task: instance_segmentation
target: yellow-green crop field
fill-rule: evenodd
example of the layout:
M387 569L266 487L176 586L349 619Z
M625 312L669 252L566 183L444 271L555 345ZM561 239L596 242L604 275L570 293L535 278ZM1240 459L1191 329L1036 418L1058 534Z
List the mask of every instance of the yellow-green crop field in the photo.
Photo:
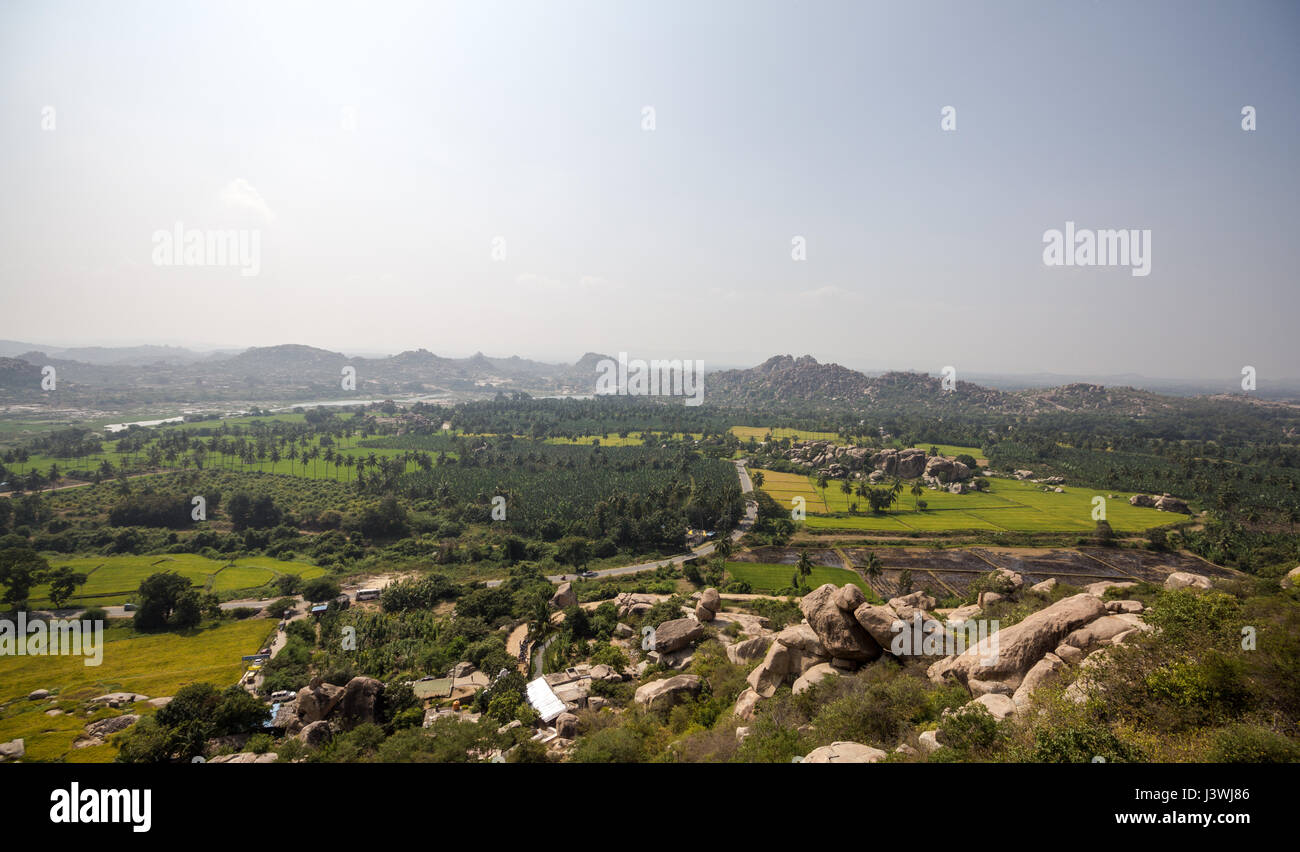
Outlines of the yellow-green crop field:
M1090 531L1095 528L1092 498L1108 494L1103 490L1066 486L1063 493L1041 490L1042 486L1031 482L991 477L989 490L958 495L927 488L919 499L929 504L924 511L917 511L907 483L894 508L881 516L869 512L865 498L841 492L841 480L830 481L824 491L816 488L816 477L765 470L763 489L783 506L793 507L792 499L798 495L806 500L807 526L813 529L875 530L889 532L971 530L1042 532ZM1130 493L1118 493L1115 499L1106 499L1106 519L1116 532L1136 532L1178 521L1185 516L1129 505ZM848 513L852 502L859 504L859 514Z
M196 554L167 554L140 556L105 556L50 559L51 567L69 567L88 576L86 583L77 589L68 606L105 606L122 604L137 590L141 582L153 573L172 571L185 577L197 588L218 593L258 588L272 581L278 574L295 574L306 580L323 575L324 569L307 563L277 560L269 557L241 558L232 563L215 560ZM48 586L41 585L32 590L30 604L37 609L48 607Z
M111 762L117 749L110 744L77 749L72 744L88 722L119 714L116 710L102 709L85 716L83 701L109 692L130 691L153 697L171 696L188 683L208 682L221 689L236 683L245 669L240 656L257 652L275 628L275 622L265 619L249 619L178 633L141 634L126 625L110 627L105 631L102 664L87 667L82 656L0 656L0 704L8 705L0 714L0 742L23 737L27 761ZM53 692L51 699L29 702L25 696L38 688ZM128 712L144 714L153 710L140 701ZM49 709L63 710L62 715L48 716Z

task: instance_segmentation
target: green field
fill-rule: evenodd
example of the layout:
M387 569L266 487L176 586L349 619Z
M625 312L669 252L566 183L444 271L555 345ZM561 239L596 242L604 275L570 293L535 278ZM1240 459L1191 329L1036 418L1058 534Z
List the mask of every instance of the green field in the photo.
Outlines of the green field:
M80 702L109 692L132 691L152 697L171 696L184 685L207 681L222 689L238 682L245 668L240 656L258 651L276 625L265 619L249 619L183 633L137 634L128 626L115 626L105 630L102 663L98 666L86 666L84 656L0 656L0 703L9 705L0 714L0 742L23 737L28 761L110 762L117 749L109 745L74 750L72 743L88 721L118 714L106 709L82 716ZM46 716L50 701L27 701L25 696L37 689L51 690L63 715ZM147 705L139 704L131 712L140 712Z
M726 562L726 570L734 580L742 580L748 582L756 593L773 593L781 589L789 587L793 576L797 570L794 565L788 565L746 562ZM813 588L829 583L839 586L850 584L858 585L867 595L869 599L875 595L857 573L846 569L814 565L806 583Z
M1036 483L991 477L989 490L958 495L927 488L920 498L929 505L925 511L915 511L914 498L905 487L894 509L880 516L866 512L866 499L841 492L839 480L830 482L824 491L816 488L816 477L765 471L763 489L783 506L791 506L792 497L803 496L808 514L805 522L810 529L870 530L887 532L977 530L1039 532L1055 531L1062 532L1094 530L1092 498L1107 491L1067 486L1063 493L1045 492ZM1107 520L1116 532L1137 532L1182 520L1185 516L1129 505L1127 492L1106 501ZM851 502L859 503L859 514L849 514Z
M218 593L258 588L270 582L279 574L296 574L305 580L323 575L324 569L307 563L282 561L267 557L242 558L231 564L194 554L165 554L167 555L58 558L49 560L52 567L66 566L87 575L87 581L69 601L69 606L118 605L126 602L146 577L162 571L172 571L185 577L197 588ZM48 607L48 586L37 586L32 591L30 605L39 609Z

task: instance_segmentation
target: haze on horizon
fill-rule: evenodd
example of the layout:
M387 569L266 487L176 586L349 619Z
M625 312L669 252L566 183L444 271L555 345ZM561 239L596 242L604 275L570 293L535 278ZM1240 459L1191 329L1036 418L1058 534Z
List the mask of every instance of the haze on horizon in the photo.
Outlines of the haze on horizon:
M352 353L490 354L571 363L588 350L746 366L784 352L869 370L957 368L968 373L1136 374L1175 378L1234 377L1249 363L1261 379L1296 376L1297 244L1300 7L1290 3L1100 3L905 4L635 3L119 4L9 3L0 12L0 189L0 338L68 346L166 344L205 348L301 343ZM1135 278L1127 268L1044 266L1042 234L1069 221L1081 228L1151 229L1151 275ZM260 270L154 265L154 234L181 222L188 228L258 232ZM940 130L941 108L956 107L956 131ZM1241 129L1243 105L1256 108L1257 130ZM805 238L807 260L792 260L792 238Z

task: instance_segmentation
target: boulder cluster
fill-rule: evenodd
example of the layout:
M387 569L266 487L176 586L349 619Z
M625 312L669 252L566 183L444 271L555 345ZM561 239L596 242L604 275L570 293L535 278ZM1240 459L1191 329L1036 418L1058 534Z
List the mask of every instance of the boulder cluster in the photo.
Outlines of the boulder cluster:
M1191 514L1191 511L1185 502L1166 493L1158 497L1142 494L1133 495L1129 500L1131 505L1142 507L1153 508L1163 511L1185 514Z
M876 483L890 478L911 479L920 478L930 487L945 488L971 479L977 471L951 457L930 455L922 448L886 449L874 452L866 448L837 445L828 441L795 442L782 456L793 463L833 478L842 478L854 471L862 470L865 477Z
M749 687L739 695L733 711L740 719L752 720L760 702L773 696L779 687L789 683L796 694L825 678L851 672L861 665L893 652L897 633L916 624L928 637L943 641L949 630L962 627L991 603L1029 593L1047 597L1059 583L1053 578L1028 587L1021 575L1004 568L990 573L988 585L999 590L983 592L979 604L946 611L935 611L936 599L920 591L880 604L868 603L859 587L823 585L801 601L804 622L787 627L772 637L754 637L727 647L728 658L739 665L762 659L748 677ZM997 630L957 653L938 658L926 672L936 684L954 680L971 692L972 700L956 713L980 704L999 721L1026 710L1033 690L1072 666L1079 667L1079 676L1065 692L1071 699L1082 702L1094 685L1089 676L1108 656L1108 649L1152 628L1142 620L1143 604L1136 600L1102 600L1108 590L1135 587L1133 582L1104 581L1088 585L1083 592L1054 602L1017 623ZM856 743L833 743L806 756L803 762L872 762L885 758L884 752ZM1208 577L1176 571L1166 580L1166 588L1209 588ZM927 752L940 748L937 731L926 731L919 737L920 750ZM899 652L899 656L924 654L928 641Z
M327 742L337 732L367 722L373 723L377 720L384 683L374 678L357 675L344 686L338 686L315 678L298 692L293 700L282 704L273 724L309 745L316 746Z

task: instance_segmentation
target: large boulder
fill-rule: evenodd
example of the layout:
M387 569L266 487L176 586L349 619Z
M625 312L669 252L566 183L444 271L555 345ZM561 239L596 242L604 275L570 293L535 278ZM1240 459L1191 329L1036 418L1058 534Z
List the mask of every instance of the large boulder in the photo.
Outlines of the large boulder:
M1087 649L1092 646L1109 643L1115 636L1136 628L1144 624L1138 616L1130 614L1108 614L1073 631L1063 639L1063 643L1082 649Z
M797 678L792 688L793 694L800 694L827 677L838 676L841 672L829 663L820 663L811 667Z
M654 631L654 650L664 654L679 650L688 646L704 636L704 629L700 622L693 618L683 618L662 622Z
M8 742L0 743L0 762L8 760L18 760L25 756L25 742L23 738L17 738Z
M42 700L50 696L49 690L43 689L38 689L29 693L27 697L31 701Z
M305 725L297 736L303 743L311 747L318 747L328 742L333 736L333 728L330 722L322 720L318 720Z
M929 618L929 611L936 607L937 603L935 598L923 591L915 591L910 594L893 598L888 601L888 605L902 620L909 621L919 612L923 618Z
M695 619L701 623L713 621L717 615L716 611L709 609L701 603L695 607L694 612Z
M1100 597L1111 588L1120 589L1134 588L1138 583L1130 581L1099 581L1086 585L1083 590L1088 593Z
M701 596L699 604L716 614L722 610L722 605L720 595L717 589L711 587L704 590Z
M775 640L781 644L807 655L817 657L826 657L830 656L818 635L808 623L801 623L788 626L776 634Z
M882 750L854 742L841 741L815 749L803 758L802 763L873 763L881 761L888 757L887 753Z
M893 638L898 630L902 630L904 626L902 620L894 609L889 606L864 603L854 611L854 618L882 648L888 649L891 645Z
M1017 708L1013 698L1002 693L987 692L963 706L967 707L978 704L984 706L996 720L1001 721L1015 714Z
M1034 690L1051 677L1065 668L1065 662L1054 653L1048 653L1026 673L1019 686L1012 697L1013 702L1017 708L1022 708L1027 705Z
M349 727L364 723L374 723L378 717L378 703L385 684L373 677L357 676L350 680L344 689L344 693L338 707L340 719Z
M1058 581L1055 577L1051 577L1030 587L1030 591L1039 594L1048 595L1058 586Z
M1210 589L1211 585L1209 578L1202 575L1182 571L1171 573L1166 579L1163 587L1167 590L1178 590L1186 588Z
M745 665L763 657L771 643L771 637L759 636L726 646L726 652L729 660L735 665Z
M1300 566L1290 570L1280 581L1282 588L1291 588L1300 582Z
M563 582L550 599L550 604L558 609L566 609L577 604L577 597L572 587L572 582Z
M738 697L733 711L736 716L746 720L751 720L755 714L757 706L762 696L752 688L746 688Z
M1063 599L1029 616L1018 623L1002 629L959 654L936 661L927 672L936 682L952 676L964 684L971 678L1000 681L1016 687L1029 669L1049 651L1060 645L1071 632L1107 614L1104 603L1094 595L1078 594Z
M568 739L572 739L576 738L578 731L579 717L571 713L566 712L560 714L555 720L556 732L558 736Z
M836 605L835 596L839 587L827 583L805 596L800 603L802 612L829 655L851 660L871 661L881 656L881 647L853 616Z
M665 710L686 699L698 695L703 684L699 675L683 674L645 684L638 688L634 695L634 701L649 710Z
M278 754L274 752L268 752L260 754L249 752L241 752L233 754L216 756L206 762L213 764L222 764L226 763L241 764L258 764L275 763L278 759Z
M137 722L141 716L131 714L125 714L102 719L89 723L86 727L86 735L91 738L102 741L111 735L124 730Z
M865 593L855 584L850 583L842 586L833 594L833 601L838 608L845 612L851 613L866 601Z
M797 677L802 671L802 652L778 641L771 644L761 664L748 674L747 681L751 688L763 698L770 698L775 692L792 674Z
M306 725L322 720L332 712L344 695L345 688L321 681L319 678L313 678L309 685L299 690L296 698L297 717L301 724Z

